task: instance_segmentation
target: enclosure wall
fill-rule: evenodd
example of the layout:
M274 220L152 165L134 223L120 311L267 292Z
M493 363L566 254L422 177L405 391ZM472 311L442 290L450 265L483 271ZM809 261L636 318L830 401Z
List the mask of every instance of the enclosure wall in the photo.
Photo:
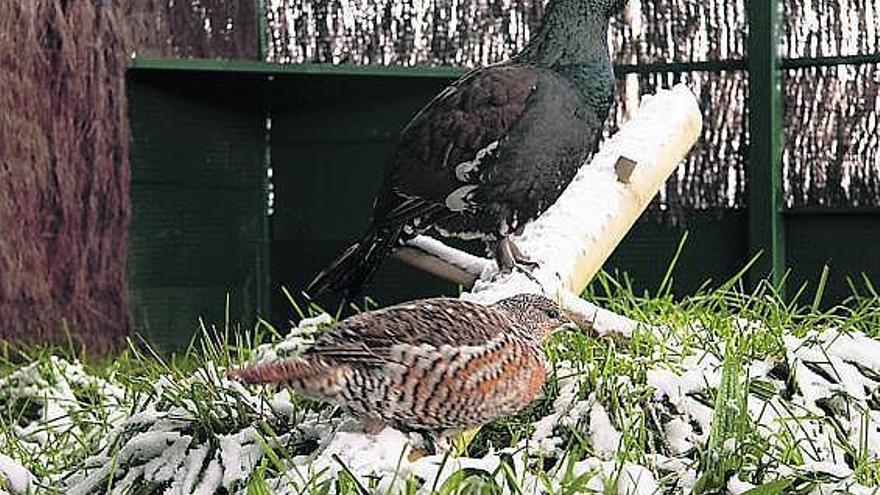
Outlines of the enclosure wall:
M125 114L124 73L128 59L118 2L75 2L0 0L0 205L0 339L24 343L82 344L88 351L99 352L122 345L129 328L124 282L129 210L128 183L128 128Z

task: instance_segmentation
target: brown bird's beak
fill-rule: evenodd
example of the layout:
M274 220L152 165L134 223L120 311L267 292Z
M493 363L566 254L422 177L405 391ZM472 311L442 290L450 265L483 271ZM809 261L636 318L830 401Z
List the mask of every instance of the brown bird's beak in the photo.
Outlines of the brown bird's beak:
M576 323L572 322L568 322L563 324L563 325L559 327L559 331L578 331L580 328Z
M555 328L553 332L568 331L575 331L579 330L579 325L577 324L573 314L562 307L562 312L568 321Z
M590 331L592 328L592 322L588 320L578 313L564 309L564 314L571 322L564 324L562 329L570 331Z

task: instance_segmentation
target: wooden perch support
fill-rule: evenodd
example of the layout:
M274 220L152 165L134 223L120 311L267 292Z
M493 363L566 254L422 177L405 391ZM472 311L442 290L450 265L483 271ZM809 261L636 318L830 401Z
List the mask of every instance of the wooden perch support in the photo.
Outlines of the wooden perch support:
M555 204L538 219L527 225L515 242L528 257L540 265L529 276L517 271L499 277L493 262L466 254L425 237L413 240L411 255L418 251L421 258L426 254L437 259L434 264L422 261L420 267L473 288L461 296L467 299L487 303L521 292L542 292L555 297L570 311L578 315L582 326L588 326L601 334L604 327L616 332L632 330L635 322L596 307L578 297L601 267L697 140L702 128L702 116L695 97L685 85L678 86L644 98L638 114L610 139L605 142L589 164L583 167ZM454 269L455 277L443 273L443 260Z
M407 246L399 248L393 253L396 258L410 265L437 276L469 288L485 273L490 273L498 268L494 261L467 253L451 247L430 237L422 235L408 242Z

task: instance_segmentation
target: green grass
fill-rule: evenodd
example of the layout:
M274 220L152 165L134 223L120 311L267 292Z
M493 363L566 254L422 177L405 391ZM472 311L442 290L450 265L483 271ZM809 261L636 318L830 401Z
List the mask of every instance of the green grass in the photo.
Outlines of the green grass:
M194 472L197 480L209 478L212 458L221 461L233 448L252 453L255 461L238 466L241 472L214 493L274 494L286 486L290 493L411 493L431 491L446 494L471 493L623 493L632 478L647 471L661 493L726 494L729 487L752 495L811 492L821 485L880 494L880 461L867 443L868 433L857 439L842 419L880 416L880 389L869 390L864 401L836 393L816 409L799 404L798 374L812 370L834 382L840 362L830 355L826 363L793 361L792 338L803 339L804 347L828 329L880 339L880 296L867 280L861 280L847 304L821 311L821 285L816 298L782 297L780 288L765 283L749 293L740 289L739 278L679 301L671 295L671 274L654 293L635 294L626 278L601 274L585 296L603 307L649 324L627 341L593 338L577 332L555 336L545 347L552 368L543 396L519 414L484 426L463 450L462 456L475 461L450 475L423 480L409 471L386 477L370 476L338 455L309 466L301 457L313 454L341 420L341 412L283 390L241 387L224 379L223 369L270 352L292 352L293 346L272 347L287 332L262 323L241 339L228 321L217 328L205 325L202 334L185 353L164 359L139 342L112 361L86 363L71 349L7 349L0 362L0 376L13 376L0 385L0 451L19 461L37 478L40 493L66 493L76 485L85 493L112 493L128 485L127 493L165 493L187 462L168 462L169 477L154 460L179 445L182 460L204 455ZM668 370L675 376L701 369L716 383L697 384L679 399L692 408L712 413L711 423L681 450L674 444L669 424L681 414L672 398L660 399L650 381ZM827 443L837 463L851 470L843 481L813 465ZM595 407L605 412L616 434L608 436L590 428ZM551 415L552 438L535 439L536 423ZM463 461L448 455L436 460L440 471ZM860 369L867 381L880 385L880 370ZM46 420L45 392L51 390L53 418ZM161 450L153 453L148 444L165 434ZM319 314L317 308L296 308L303 317ZM409 465L400 452L390 453L400 466ZM774 409L774 422L761 422ZM601 442L616 441L613 449ZM767 370L755 365L766 360Z

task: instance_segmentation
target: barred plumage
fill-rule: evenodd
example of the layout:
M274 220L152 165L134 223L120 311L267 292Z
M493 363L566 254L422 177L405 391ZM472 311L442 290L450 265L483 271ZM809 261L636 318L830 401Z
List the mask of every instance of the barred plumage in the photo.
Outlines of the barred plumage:
M298 356L284 361L259 364L231 371L230 375L246 383L287 383L305 395L338 405L360 417L406 430L458 430L480 425L499 417L514 413L529 404L539 392L545 380L545 365L540 342L554 330L572 325L571 321L554 302L542 296L523 293L487 306L449 298L424 299L360 314L341 321L330 331L321 335L314 345Z

